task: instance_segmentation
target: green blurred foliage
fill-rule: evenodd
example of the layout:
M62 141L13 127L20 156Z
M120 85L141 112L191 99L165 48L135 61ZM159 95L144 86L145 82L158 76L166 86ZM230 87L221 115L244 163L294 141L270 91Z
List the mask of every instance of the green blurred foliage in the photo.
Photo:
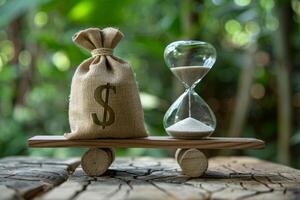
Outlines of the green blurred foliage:
M235 0L191 1L192 3L176 0L136 0L68 0L64 1L54 0L0 0L0 156L17 155L45 155L62 157L82 155L83 149L28 149L25 144L28 137L38 134L62 134L69 131L68 118L68 99L72 75L80 62L89 57L88 53L83 51L74 45L71 40L72 35L79 30L89 27L97 27L102 28L108 26L118 27L126 35L116 49L116 55L128 61L133 67L138 82L145 114L146 125L151 135L165 135L162 123L164 113L180 93L183 90L164 63L163 52L166 45L176 40L191 39L188 35L193 35L193 39L208 41L216 47L219 57L214 67L196 89L212 108L216 114L219 123L215 136L227 136L229 124L233 110L240 71L244 66L251 46L257 45L255 56L257 66L254 83L251 89L252 102L242 136L249 137L257 137L265 140L269 143L263 151L243 151L239 153L271 160L276 160L277 147L276 88L274 81L274 54L272 45L273 35L280 23L274 14L276 5L274 0ZM299 153L300 137L300 102L300 75L299 71L300 59L299 53L300 43L299 35L300 27L300 2L296 0L282 2L291 6L293 10L293 30L290 35L296 60L293 60L292 81L294 118L291 145L295 166L300 166L300 159L295 159ZM118 155L141 155L164 156L170 153L162 150L129 149L117 151ZM185 28L184 14L190 12L198 13L189 29Z

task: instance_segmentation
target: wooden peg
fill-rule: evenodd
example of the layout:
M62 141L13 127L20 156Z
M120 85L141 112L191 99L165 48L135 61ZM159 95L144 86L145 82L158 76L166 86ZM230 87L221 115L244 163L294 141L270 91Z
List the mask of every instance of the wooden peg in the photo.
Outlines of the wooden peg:
M81 161L81 165L86 174L90 176L99 176L105 173L113 161L114 157L114 154L112 149L104 148L91 148L83 155Z
M104 148L106 149L102 149L104 150L108 153L111 161L110 165L111 164L112 164L115 159L115 152L113 148Z
M191 177L198 177L204 174L208 167L208 161L204 153L197 149L192 148L194 149L178 149L176 152L175 157L182 170L183 173Z

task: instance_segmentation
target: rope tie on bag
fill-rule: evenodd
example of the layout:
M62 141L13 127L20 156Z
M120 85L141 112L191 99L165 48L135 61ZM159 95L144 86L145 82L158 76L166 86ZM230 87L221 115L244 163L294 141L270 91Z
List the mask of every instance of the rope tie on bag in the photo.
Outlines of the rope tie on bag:
M91 51L92 57L99 56L109 56L113 55L113 49L107 48L98 48L96 49L95 49Z

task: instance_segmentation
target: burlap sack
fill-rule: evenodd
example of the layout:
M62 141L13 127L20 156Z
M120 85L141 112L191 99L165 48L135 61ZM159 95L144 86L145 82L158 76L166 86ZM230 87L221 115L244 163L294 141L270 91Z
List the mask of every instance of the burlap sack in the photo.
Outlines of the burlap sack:
M106 28L101 30L97 28L90 28L79 32L73 36L73 41L81 47L91 52L92 57L82 62L77 69L72 79L69 109L69 120L71 133L64 135L69 139L84 139L107 138L124 138L145 137L147 134L144 125L144 116L133 71L128 63L113 55L113 50L124 35L120 31L114 28Z

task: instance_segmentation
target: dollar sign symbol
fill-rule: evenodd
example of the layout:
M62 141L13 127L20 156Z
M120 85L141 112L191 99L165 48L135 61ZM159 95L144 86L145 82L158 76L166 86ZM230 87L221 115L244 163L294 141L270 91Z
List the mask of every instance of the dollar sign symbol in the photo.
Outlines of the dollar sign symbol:
M103 121L100 121L96 113L92 113L91 115L94 123L102 127L104 130L105 126L108 126L114 123L115 119L115 114L113 110L108 104L109 96L109 92L111 88L115 94L116 92L116 87L109 84L111 83L109 83L105 84L107 85L101 85L95 89L94 96L95 100L101 105L102 105L104 109L103 114ZM102 98L102 92L105 91L104 101Z

